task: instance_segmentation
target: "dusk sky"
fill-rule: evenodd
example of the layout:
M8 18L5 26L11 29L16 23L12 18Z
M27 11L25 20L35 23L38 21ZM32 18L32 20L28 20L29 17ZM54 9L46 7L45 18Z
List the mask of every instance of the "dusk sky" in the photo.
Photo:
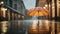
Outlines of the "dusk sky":
M26 9L28 9L28 10L35 7L36 3L36 0L23 0L23 1L25 5Z

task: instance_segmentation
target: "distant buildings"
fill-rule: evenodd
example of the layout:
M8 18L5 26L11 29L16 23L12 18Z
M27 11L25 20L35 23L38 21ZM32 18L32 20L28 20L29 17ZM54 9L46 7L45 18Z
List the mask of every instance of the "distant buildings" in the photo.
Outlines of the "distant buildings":
M12 20L14 17L14 19L19 17L20 15L20 18L23 14L24 17L25 13L25 7L23 1L24 0L0 0L4 2L4 6L3 7L7 8L7 11L4 12L5 11L1 11L3 12L3 16L5 18L8 20ZM7 17L8 18L6 18L6 17Z
M60 21L60 0L46 0L49 7L48 7L50 11L50 17L52 20L52 18L56 20L56 21ZM53 30L52 29L53 34L55 31L55 34L60 34L60 23L59 22L57 23L51 24L55 26L52 26ZM54 27L54 28L53 29L53 27ZM54 29L55 29L55 30L54 31Z
M54 20L59 20L60 16L60 0L46 0L47 4L49 7L48 8L50 12L51 16L50 14L50 17L56 19Z
M18 0L20 1L16 0L7 0L7 1L6 5L16 10L17 10L18 13L20 13L24 15L25 10L25 6L24 5L23 0Z
M36 0L36 7L44 7L48 9L50 12L50 18L53 19L51 18L58 19L60 18L60 0ZM47 6L48 7L46 7L46 6Z
M10 31L10 29L15 31L17 29L17 30L21 28L19 28L20 27L20 21L19 20L22 20L23 21L24 20L24 16L25 16L25 7L23 2L23 0L0 0L0 2L2 2L2 4L0 3L0 24L1 24L0 26L0 34L2 32L2 27L3 27L4 23L8 26L4 26L4 27L7 27L7 31ZM4 21L7 21L6 23ZM3 24L1 22L3 22ZM7 22L8 22L8 23ZM16 22L16 23L15 22ZM6 23L7 23L7 24ZM18 27L19 26L19 27ZM14 28L14 29L13 29Z
M50 12L50 16L49 17L51 20L54 19L57 21L60 20L60 0L36 0L36 7L44 7L46 5L48 6L46 7ZM59 21L58 23L53 23L55 22L51 23L52 30L52 34L59 34L60 30L60 26L59 23L60 25Z

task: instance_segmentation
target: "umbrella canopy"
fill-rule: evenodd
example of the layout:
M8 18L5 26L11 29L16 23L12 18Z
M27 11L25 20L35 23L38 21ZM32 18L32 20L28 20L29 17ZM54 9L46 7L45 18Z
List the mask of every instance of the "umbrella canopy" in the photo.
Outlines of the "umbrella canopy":
M50 12L48 10L41 7L36 7L34 8L29 10L27 13L29 16L48 16Z

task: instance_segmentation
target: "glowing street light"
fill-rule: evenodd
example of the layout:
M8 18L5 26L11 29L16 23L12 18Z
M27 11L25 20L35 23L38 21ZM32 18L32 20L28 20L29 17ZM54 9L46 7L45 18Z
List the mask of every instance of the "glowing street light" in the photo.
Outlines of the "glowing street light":
M42 7L45 9L47 7Z
M1 3L2 4L4 4L3 0Z
M3 4L4 4L3 0L1 3L0 1L0 5Z
M6 11L8 9L6 8L1 8L1 11Z
M47 5L46 3L45 7L49 6Z

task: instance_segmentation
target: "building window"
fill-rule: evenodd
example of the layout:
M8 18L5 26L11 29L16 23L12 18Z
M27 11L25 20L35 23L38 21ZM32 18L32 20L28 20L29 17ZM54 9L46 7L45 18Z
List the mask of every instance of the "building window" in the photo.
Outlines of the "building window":
M9 6L12 7L12 0L9 0Z
M14 9L18 10L17 9L17 4L14 4Z

